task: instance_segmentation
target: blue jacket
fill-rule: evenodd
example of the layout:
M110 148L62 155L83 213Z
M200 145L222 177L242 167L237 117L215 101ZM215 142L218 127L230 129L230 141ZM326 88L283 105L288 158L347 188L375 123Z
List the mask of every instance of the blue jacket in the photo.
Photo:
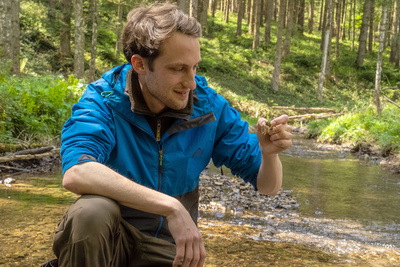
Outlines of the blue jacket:
M127 64L115 68L105 73L101 79L89 84L80 101L73 106L71 118L67 120L62 132L62 144L61 148L63 172L78 163L94 160L108 166L122 175L138 183L179 199L189 211L196 222L197 216L199 176L211 159L217 167L224 165L232 170L233 174L239 176L256 187L256 177L262 160L256 134L248 134L248 124L240 119L240 114L229 106L228 102L207 85L206 78L196 75L196 100L193 105L193 112L189 120L178 119L161 138L160 142L157 142L153 132L144 116L131 111L129 96L124 93L126 82L126 75L131 66ZM121 206L122 217L142 231L172 241L164 218Z

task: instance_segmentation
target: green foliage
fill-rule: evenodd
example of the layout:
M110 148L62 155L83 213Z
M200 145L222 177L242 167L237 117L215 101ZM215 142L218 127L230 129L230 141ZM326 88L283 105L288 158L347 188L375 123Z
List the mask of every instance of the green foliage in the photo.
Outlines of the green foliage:
M353 142L360 143L369 143L373 142L377 144L381 147L383 153L387 153L391 151L400 152L400 121L398 116L399 112L398 108L394 106L389 106L383 110L382 116L377 116L376 112L374 107L370 106L347 114L334 119L314 121L307 125L308 133L309 138L318 136L318 140L325 142L339 143Z
M6 75L0 75L0 142L9 143L14 142L25 142L29 143L36 142L41 142L53 139L57 142L63 125L70 114L71 107L73 103L77 102L82 92L82 86L72 75L66 80L62 77L51 76L33 77L18 77Z

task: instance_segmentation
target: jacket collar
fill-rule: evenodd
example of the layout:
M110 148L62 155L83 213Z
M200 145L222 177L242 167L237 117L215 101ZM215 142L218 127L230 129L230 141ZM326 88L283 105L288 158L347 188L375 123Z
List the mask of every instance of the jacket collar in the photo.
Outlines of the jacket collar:
M144 99L140 86L137 73L132 68L127 72L126 79L126 83L125 92L129 97L131 105L131 110L135 113L145 115L155 116L160 117L170 117L183 119L188 121L193 112L194 90L191 90L189 94L189 98L187 106L183 109L177 110L171 108L167 108L161 112L157 114L152 113L150 110Z

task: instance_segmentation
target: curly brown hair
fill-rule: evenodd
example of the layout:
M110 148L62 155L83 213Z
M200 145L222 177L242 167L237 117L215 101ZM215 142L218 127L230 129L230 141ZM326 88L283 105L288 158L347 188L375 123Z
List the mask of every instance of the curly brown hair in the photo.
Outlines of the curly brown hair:
M167 39L171 37L173 33L178 32L191 36L200 37L202 32L201 26L197 20L178 9L177 5L169 4L154 4L150 6L143 6L133 9L128 13L127 20L123 30L123 49L125 57L130 64L132 56L136 54L148 59L149 68L152 70L152 63L159 54L160 45Z

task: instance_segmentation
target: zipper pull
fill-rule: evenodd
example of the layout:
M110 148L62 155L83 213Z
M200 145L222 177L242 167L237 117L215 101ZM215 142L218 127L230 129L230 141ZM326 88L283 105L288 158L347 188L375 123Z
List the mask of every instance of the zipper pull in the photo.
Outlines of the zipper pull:
M156 137L156 141L159 142L160 142L161 138L161 120L159 119L157 119L157 124Z
M159 150L159 167L162 168L163 164L163 150Z

